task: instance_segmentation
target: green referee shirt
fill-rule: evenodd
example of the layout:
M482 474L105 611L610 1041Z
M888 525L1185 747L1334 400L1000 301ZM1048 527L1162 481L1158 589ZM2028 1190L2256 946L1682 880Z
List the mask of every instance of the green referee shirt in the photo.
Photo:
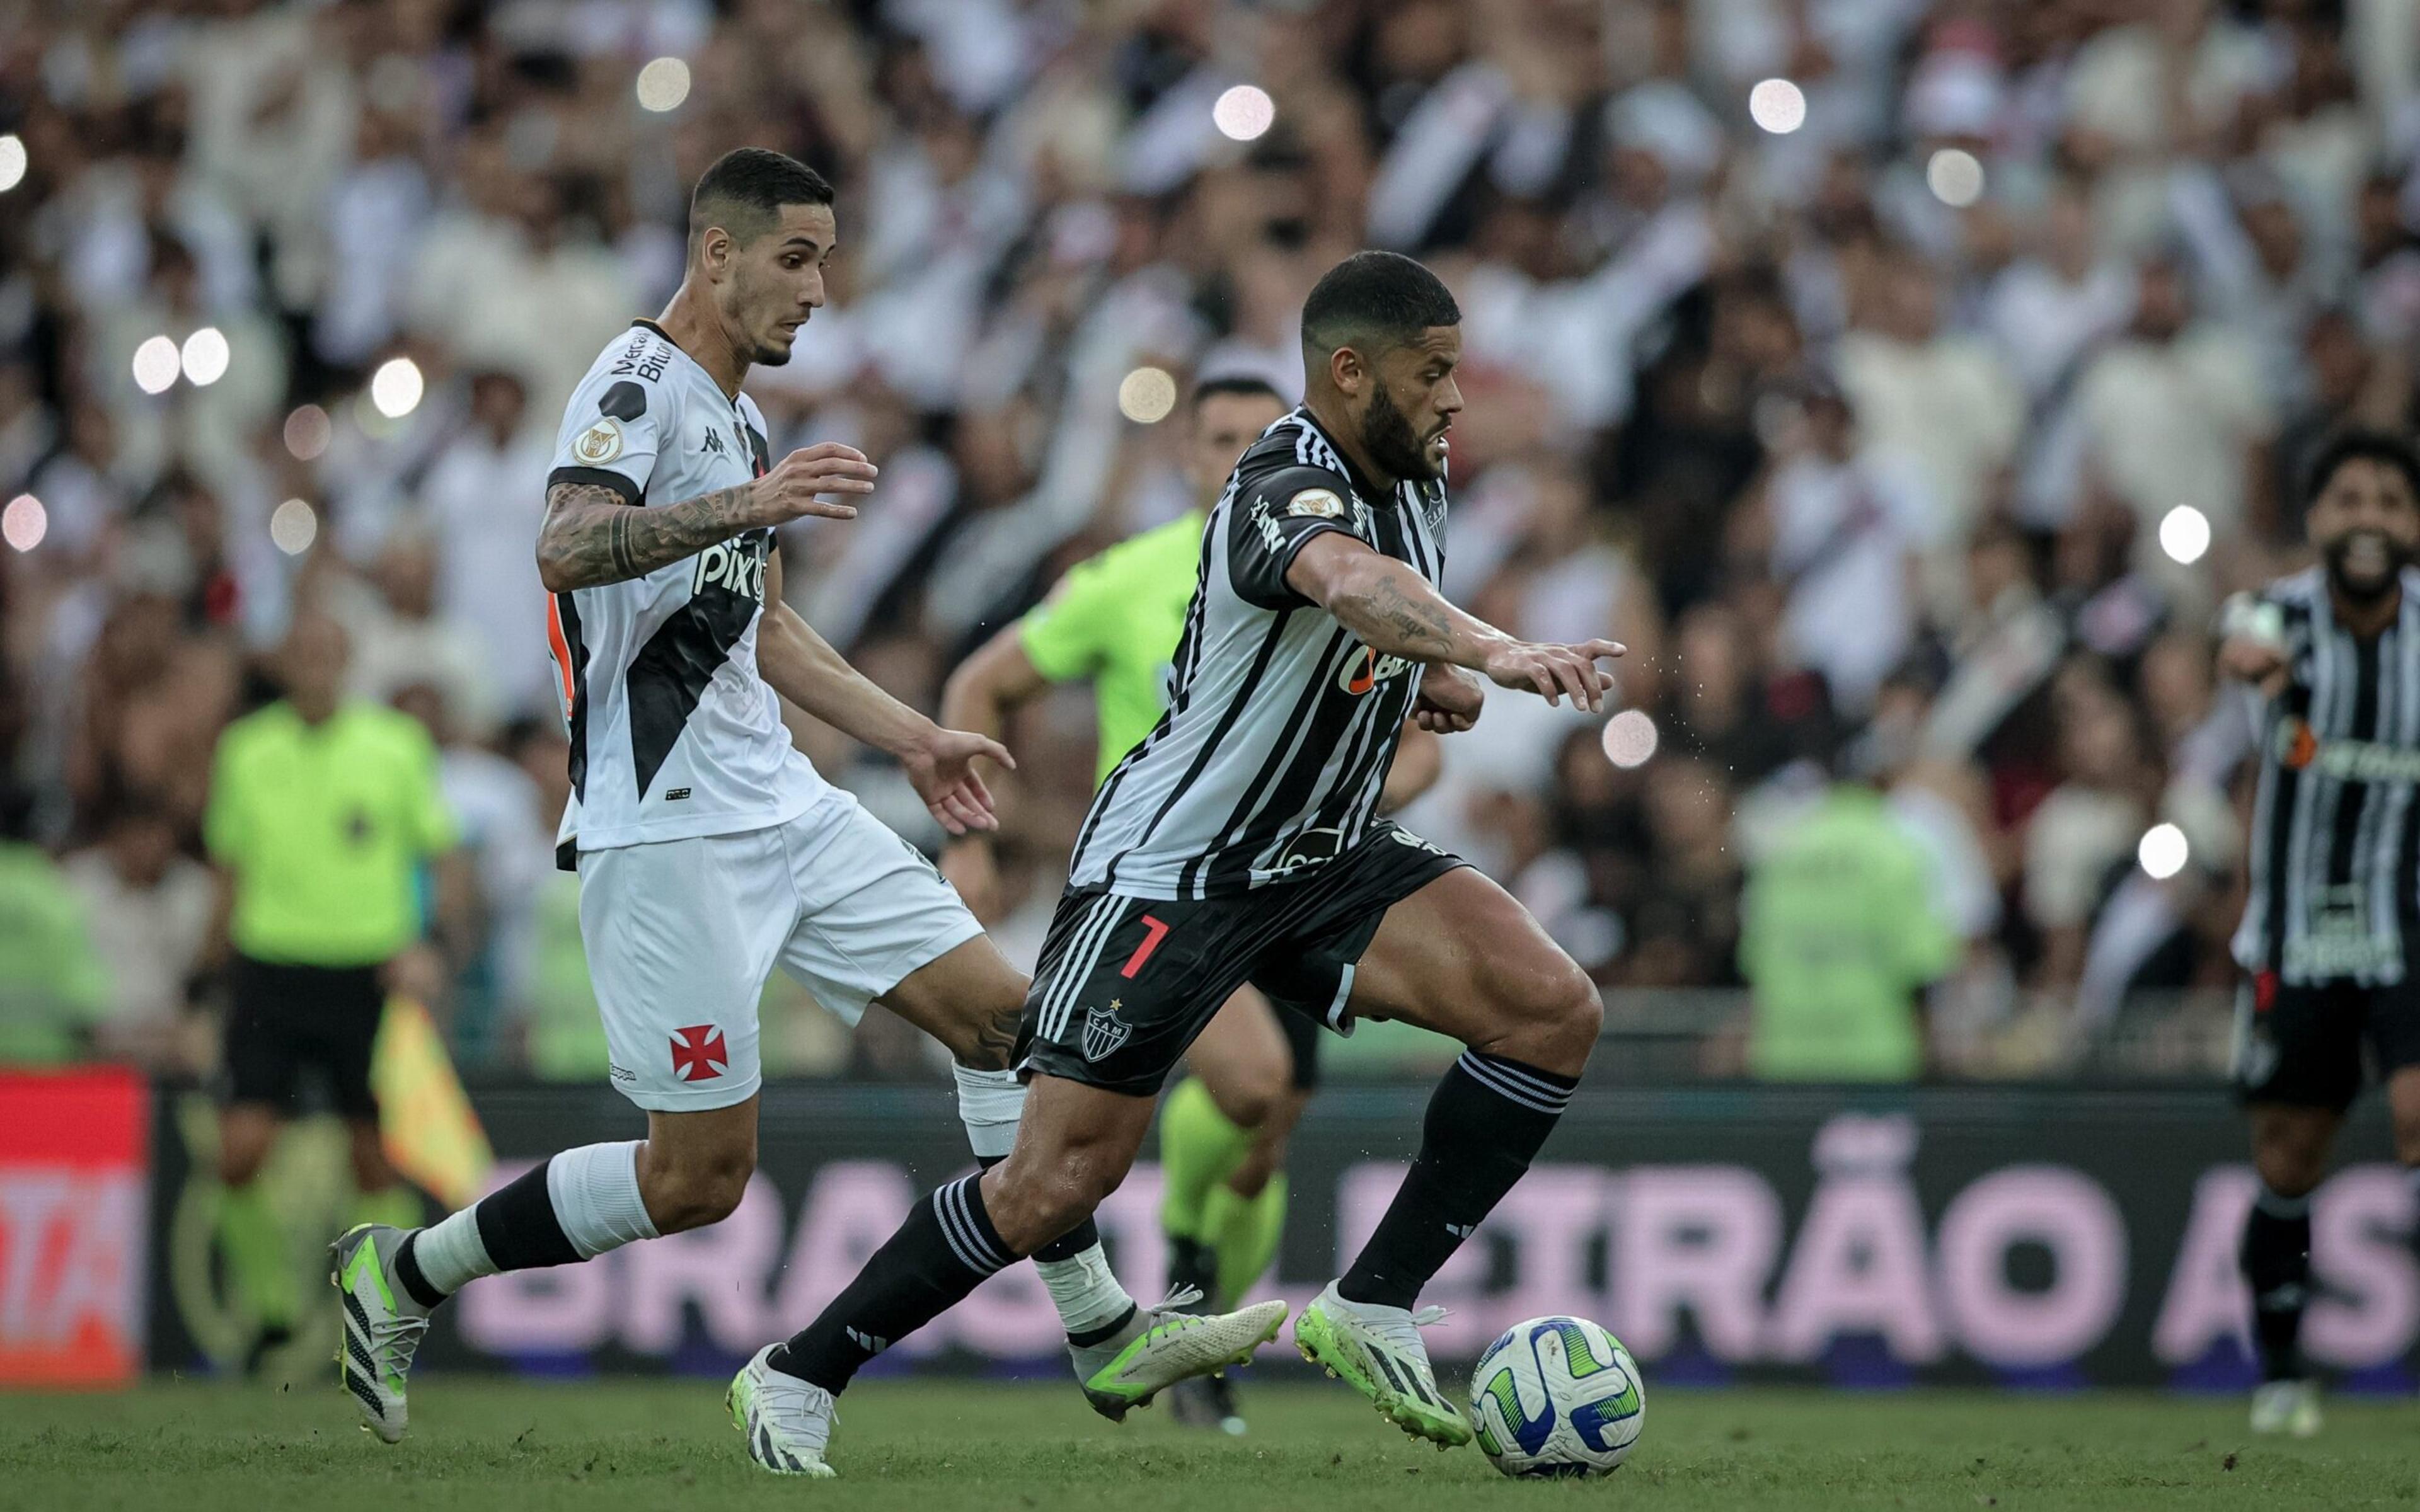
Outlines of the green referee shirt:
M1044 678L1056 683L1090 677L1094 685L1098 724L1096 786L1131 748L1149 735L1166 707L1170 671L1197 580L1204 515L1198 510L1123 542L1071 568L1044 601L1020 621L1020 639L1029 658Z
M209 851L234 877L231 943L247 957L279 963L337 967L381 964L417 937L421 929L418 878L422 861L456 844L456 826L441 795L435 745L417 720L377 704L349 702L315 728L282 701L228 725L217 748L204 834Z

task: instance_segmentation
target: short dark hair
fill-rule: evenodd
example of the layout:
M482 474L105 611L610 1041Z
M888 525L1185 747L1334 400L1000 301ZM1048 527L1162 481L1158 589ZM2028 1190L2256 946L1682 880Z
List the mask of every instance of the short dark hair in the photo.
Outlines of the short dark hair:
M1362 251L1345 258L1322 276L1306 300L1302 319L1302 338L1307 348L1325 353L1348 346L1373 352L1415 340L1429 328L1460 324L1460 309L1450 292L1433 271L1410 257L1385 251Z
M1199 380L1193 389L1190 401L1191 410L1197 414L1202 404L1212 398L1221 396L1258 397L1269 399L1285 408L1286 401L1281 393L1270 383L1257 377L1241 374L1232 374Z
M710 225L720 224L742 246L753 240L772 225L782 207L792 205L832 205L836 194L830 183L814 169L783 154L762 148L739 147L723 154L700 177L690 203L689 234L692 241Z
M2307 468L2303 479L2302 502L2306 510L2314 504L2340 469L2350 461L2366 461L2399 471L2416 500L2420 500L2420 455L2401 437L2381 430L2354 427L2338 431L2325 440Z

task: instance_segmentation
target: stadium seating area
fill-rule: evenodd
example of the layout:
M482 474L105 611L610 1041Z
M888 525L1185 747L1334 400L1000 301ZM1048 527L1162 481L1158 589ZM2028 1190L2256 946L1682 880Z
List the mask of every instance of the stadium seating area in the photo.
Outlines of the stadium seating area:
M0 1042L23 1059L94 1044L163 1069L196 1071L209 1038L184 1011L212 901L196 838L216 731L264 691L262 661L298 602L324 604L350 628L355 687L428 721L477 858L480 905L437 980L465 1064L587 1079L601 1058L551 827L567 785L532 543L561 403L600 344L678 282L684 187L722 149L752 143L797 154L841 186L834 295L786 367L755 375L776 448L837 438L882 464L881 492L858 522L802 526L784 544L793 601L884 686L929 709L953 662L1085 551L1184 508L1164 385L1132 377L1253 371L1298 393L1295 314L1318 272L1363 244L1429 259L1463 302L1468 410L1455 431L1450 593L1520 634L1629 642L1614 725L1501 696L1406 822L1504 879L1606 984L1615 1028L1679 989L1737 989L1742 887L1772 837L1834 776L1879 783L1939 863L1938 898L1965 958L1934 1002L1944 1061L2002 1073L2059 1066L2131 998L2226 983L2248 722L2213 682L2209 619L2221 595L2297 564L2300 465L2333 426L2411 424L2420 309L2420 28L2412 0L1100 0L92 1L23 7L0 59L0 746L10 779L0 914L38 921L79 904L104 987L71 954L8 949ZM1087 710L1073 697L1042 707L1010 805L1008 940L1034 949L1085 795ZM799 729L815 761L905 833L939 841L900 776L821 729ZM797 1013L778 1059L796 1068L917 1066L925 1049Z

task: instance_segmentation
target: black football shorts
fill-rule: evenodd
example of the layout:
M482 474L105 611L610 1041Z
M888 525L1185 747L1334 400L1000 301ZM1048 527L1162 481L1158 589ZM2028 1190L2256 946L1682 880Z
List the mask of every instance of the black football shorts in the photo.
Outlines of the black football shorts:
M1352 974L1389 906L1466 862L1387 821L1377 821L1356 847L1297 877L1231 896L1171 901L1130 898L1094 888L1071 888L1059 901L1025 1008L1016 1058L1020 1074L1046 1073L1126 1095L1152 1097L1206 1024L1237 987L1249 981L1269 997L1280 1013L1347 1034ZM1284 1025L1295 1048L1297 1086L1304 1072L1306 1036Z
M2300 986L2281 982L2273 972L2251 974L2239 991L2234 1072L2237 1093L2242 1102L2346 1110L2357 1096L2365 1077L2364 1050L2366 1044L2381 1077L2420 1062L2420 983L2408 975L2402 983L2371 987L2348 980Z
M378 966L327 967L260 961L238 954L232 964L230 1003L224 1045L225 1100L229 1103L265 1103L289 1119L305 1110L301 1091L306 1078L319 1079L334 1112L351 1119L375 1119L379 1109L371 1086L372 1052L386 999Z

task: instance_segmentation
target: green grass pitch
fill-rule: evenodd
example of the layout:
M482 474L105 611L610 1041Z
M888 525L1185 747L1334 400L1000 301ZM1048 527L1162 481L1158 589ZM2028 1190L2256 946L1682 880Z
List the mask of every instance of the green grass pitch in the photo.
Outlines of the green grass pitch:
M0 1396L0 1508L166 1512L375 1512L424 1507L541 1512L759 1508L910 1509L914 1512L1281 1508L1384 1512L1467 1507L1896 1508L2409 1507L2420 1503L2420 1404L2332 1401L2327 1433L2306 1443L2248 1439L2242 1401L2105 1395L2053 1398L1952 1393L1854 1396L1809 1391L1653 1392L1639 1451L1609 1482L1506 1482L1473 1449L1443 1454L1401 1437L1341 1387L1287 1383L1247 1390L1253 1433L1232 1442L1177 1429L1155 1409L1116 1428L1091 1416L1070 1386L869 1381L845 1397L833 1453L839 1482L774 1478L752 1468L721 1411L720 1383L518 1384L434 1376L414 1384L412 1437L390 1449L359 1430L336 1389L163 1383L120 1396Z

